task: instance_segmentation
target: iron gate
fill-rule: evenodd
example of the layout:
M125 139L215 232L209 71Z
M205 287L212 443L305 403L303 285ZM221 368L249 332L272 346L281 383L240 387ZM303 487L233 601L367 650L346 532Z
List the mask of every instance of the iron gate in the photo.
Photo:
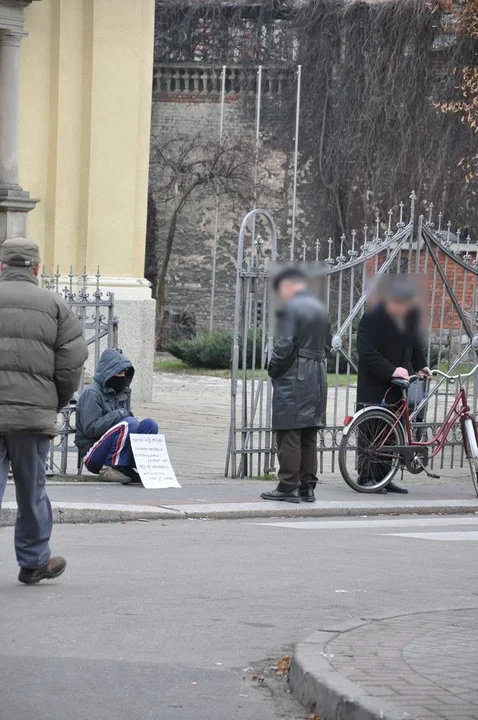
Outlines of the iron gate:
M352 231L349 239L342 235L338 256L334 256L332 239L327 240L325 259L320 239L311 246L304 241L295 262L322 264L333 335L331 357L328 362L329 385L326 427L319 432L319 471L336 471L336 455L341 437L344 417L355 412L356 359L355 338L356 326L364 311L366 281L369 275L388 273L418 273L425 279L429 300L427 364L452 372L471 367L476 363L478 312L478 252L467 231L452 231L451 221L444 226L442 215L434 217L432 204L427 207L427 216L416 216L416 195L412 192L406 220L404 202L399 204L396 212L389 210L385 228L377 212L373 228L364 225L361 232ZM277 232L271 216L263 210L253 210L244 218L239 232L232 369L230 430L225 472L233 477L260 476L273 469L275 449L271 423L272 387L266 371L273 342L273 314L269 297L270 264L277 259ZM433 384L426 399L412 412L412 420L428 433L440 424L453 393L447 382L442 379ZM464 463L460 429L456 427L443 451L434 461L435 465L453 467ZM477 410L478 385L476 379L468 381L468 392L473 412ZM427 418L418 424L416 419L425 406Z
M41 274L41 286L60 295L79 319L85 339L89 347L89 359L83 368L79 391L83 389L85 382L93 377L102 351L108 347L118 347L118 320L114 313L114 293L101 291L101 278L99 267L95 276L88 276L86 267L80 275L74 275L72 268L67 276L62 276L58 267L54 275ZM49 461L49 474L67 474L69 453L78 453L72 438L75 432L76 398L60 412L57 420L59 435L52 440Z

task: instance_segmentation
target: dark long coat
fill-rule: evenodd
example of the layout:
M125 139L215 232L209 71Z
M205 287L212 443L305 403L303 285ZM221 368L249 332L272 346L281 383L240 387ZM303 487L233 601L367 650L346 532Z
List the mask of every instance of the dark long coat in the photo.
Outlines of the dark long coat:
M426 366L427 362L425 357L423 340L421 335L418 310L413 310L406 319L403 331L398 327L396 323L387 313L382 303L365 313L360 321L357 332L358 368L357 395L357 405L372 403L380 404L390 384L390 380L396 367L404 367L410 372L416 372ZM396 402L401 394L395 387L387 396L387 402Z
M326 349L330 343L330 336L328 315L324 306L307 291L296 294L284 307L281 322L280 336L274 347L269 367L269 374L273 380L273 388L272 425L274 430L298 429L324 426L327 397Z

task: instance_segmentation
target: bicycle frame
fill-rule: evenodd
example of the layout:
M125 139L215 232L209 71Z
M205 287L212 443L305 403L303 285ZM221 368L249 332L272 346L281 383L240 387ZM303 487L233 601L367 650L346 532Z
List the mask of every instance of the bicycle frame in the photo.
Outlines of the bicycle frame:
M450 432L455 424L459 421L462 426L463 437L465 443L465 436L463 424L466 419L470 417L476 429L475 419L471 414L466 395L465 387L461 386L443 422L431 439L424 441L418 441L413 438L409 409L406 396L393 406L393 411L397 419L390 431L395 428L398 423L402 423L405 427L407 443L410 447L430 447L436 446L429 455L430 460L440 453L444 446ZM393 451L393 446L387 446L387 452ZM385 438L381 447L386 443L387 438Z

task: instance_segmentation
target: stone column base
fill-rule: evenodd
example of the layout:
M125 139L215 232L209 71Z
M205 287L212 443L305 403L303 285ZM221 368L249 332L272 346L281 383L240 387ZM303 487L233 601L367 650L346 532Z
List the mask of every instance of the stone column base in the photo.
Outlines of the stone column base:
M21 237L27 237L27 213L31 211L39 200L31 198L29 192L23 190L19 187L0 186L0 244L7 239Z

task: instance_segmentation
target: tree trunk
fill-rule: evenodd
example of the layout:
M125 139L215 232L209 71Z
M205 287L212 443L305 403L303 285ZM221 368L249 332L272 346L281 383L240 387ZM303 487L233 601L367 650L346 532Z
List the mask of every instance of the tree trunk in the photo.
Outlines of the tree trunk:
M176 204L171 216L166 239L164 256L162 262L158 268L155 286L156 292L156 344L157 348L161 348L164 340L164 317L167 299L167 294L166 279L174 242L178 218L186 202L193 191L201 182L197 180L185 190Z

